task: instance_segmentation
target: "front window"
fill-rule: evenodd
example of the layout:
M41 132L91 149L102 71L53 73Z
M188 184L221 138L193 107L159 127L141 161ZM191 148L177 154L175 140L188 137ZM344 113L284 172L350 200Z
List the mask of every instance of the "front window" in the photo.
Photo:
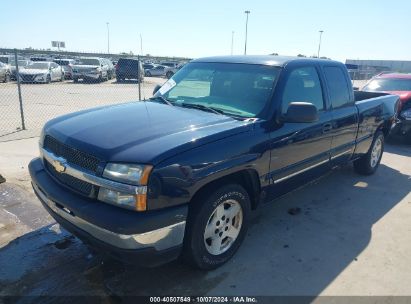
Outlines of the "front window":
M376 91L374 92L383 91L411 91L411 79L391 78L381 78L377 79L374 79L363 88L364 91Z
M40 69L44 70L49 69L49 63L43 62L35 62L31 64L26 67L26 69Z
M165 98L173 104L183 106L189 104L204 106L216 109L228 115L243 117L258 117L266 106L273 90L275 82L279 74L280 68L262 65L222 63L191 63L184 66L166 85L161 88L157 94L161 94Z
M78 64L81 65L87 65L100 66L100 61L97 59L83 58L79 60Z

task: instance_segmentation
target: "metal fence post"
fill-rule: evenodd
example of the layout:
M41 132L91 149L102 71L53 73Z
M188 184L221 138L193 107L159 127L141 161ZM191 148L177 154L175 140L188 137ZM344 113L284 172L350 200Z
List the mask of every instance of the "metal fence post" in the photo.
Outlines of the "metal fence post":
M138 54L138 71L137 69L138 74L137 72L138 78L138 87L139 101L141 101L141 83L142 79L140 77L140 57Z
M21 118L22 130L26 130L25 123L25 122L22 99L21 88L18 62L17 49L14 49L15 60L16 68L16 73L18 92L19 98L20 110Z

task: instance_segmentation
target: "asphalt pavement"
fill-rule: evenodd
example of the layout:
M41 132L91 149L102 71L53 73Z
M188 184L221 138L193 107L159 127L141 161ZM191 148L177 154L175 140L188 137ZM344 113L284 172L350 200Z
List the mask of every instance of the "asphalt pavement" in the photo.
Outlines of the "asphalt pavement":
M244 243L233 259L219 269L208 272L194 270L178 261L157 268L147 269L127 265L92 252L76 238L60 228L44 210L31 190L27 173L27 162L37 154L37 139L0 144L0 168L9 163L6 170L1 172L8 181L0 185L0 296L81 295L109 296L118 300L130 295L277 295L303 295L313 297L328 295L339 296L377 295L382 296L411 296L411 193L411 146L397 142L388 144L379 169L375 175L366 177L357 175L350 166L340 168L262 208L255 216ZM42 300L37 298L29 298L35 302Z

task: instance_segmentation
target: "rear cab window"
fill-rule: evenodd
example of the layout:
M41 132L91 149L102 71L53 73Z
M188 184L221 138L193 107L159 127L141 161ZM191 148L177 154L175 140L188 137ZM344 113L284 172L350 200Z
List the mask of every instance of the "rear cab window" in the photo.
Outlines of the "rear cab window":
M330 101L333 109L336 109L351 105L354 104L353 103L350 97L350 92L346 77L344 72L341 67L335 66L325 66L323 69L326 80Z

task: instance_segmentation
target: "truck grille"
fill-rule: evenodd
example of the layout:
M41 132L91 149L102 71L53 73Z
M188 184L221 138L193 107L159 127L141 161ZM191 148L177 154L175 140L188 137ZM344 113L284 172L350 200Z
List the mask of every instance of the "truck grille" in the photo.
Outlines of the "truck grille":
M95 174L97 170L100 160L97 158L87 153L78 150L62 143L47 134L43 145L45 150L51 152L57 156L62 157L70 164L75 165L80 168ZM54 177L60 183L86 196L94 196L96 192L96 186L67 174L57 172L53 166L46 160L44 160L46 168L50 175Z
M46 168L49 173L57 180L64 185L86 196L90 196L94 193L93 189L93 185L84 181L78 179L72 176L66 174L58 173L54 168L49 162L45 160Z
M46 134L44 141L44 148L48 151L52 152L54 154L67 160L68 163L78 166L94 173L96 173L100 160L97 158L89 154L68 146L58 141L52 137Z

